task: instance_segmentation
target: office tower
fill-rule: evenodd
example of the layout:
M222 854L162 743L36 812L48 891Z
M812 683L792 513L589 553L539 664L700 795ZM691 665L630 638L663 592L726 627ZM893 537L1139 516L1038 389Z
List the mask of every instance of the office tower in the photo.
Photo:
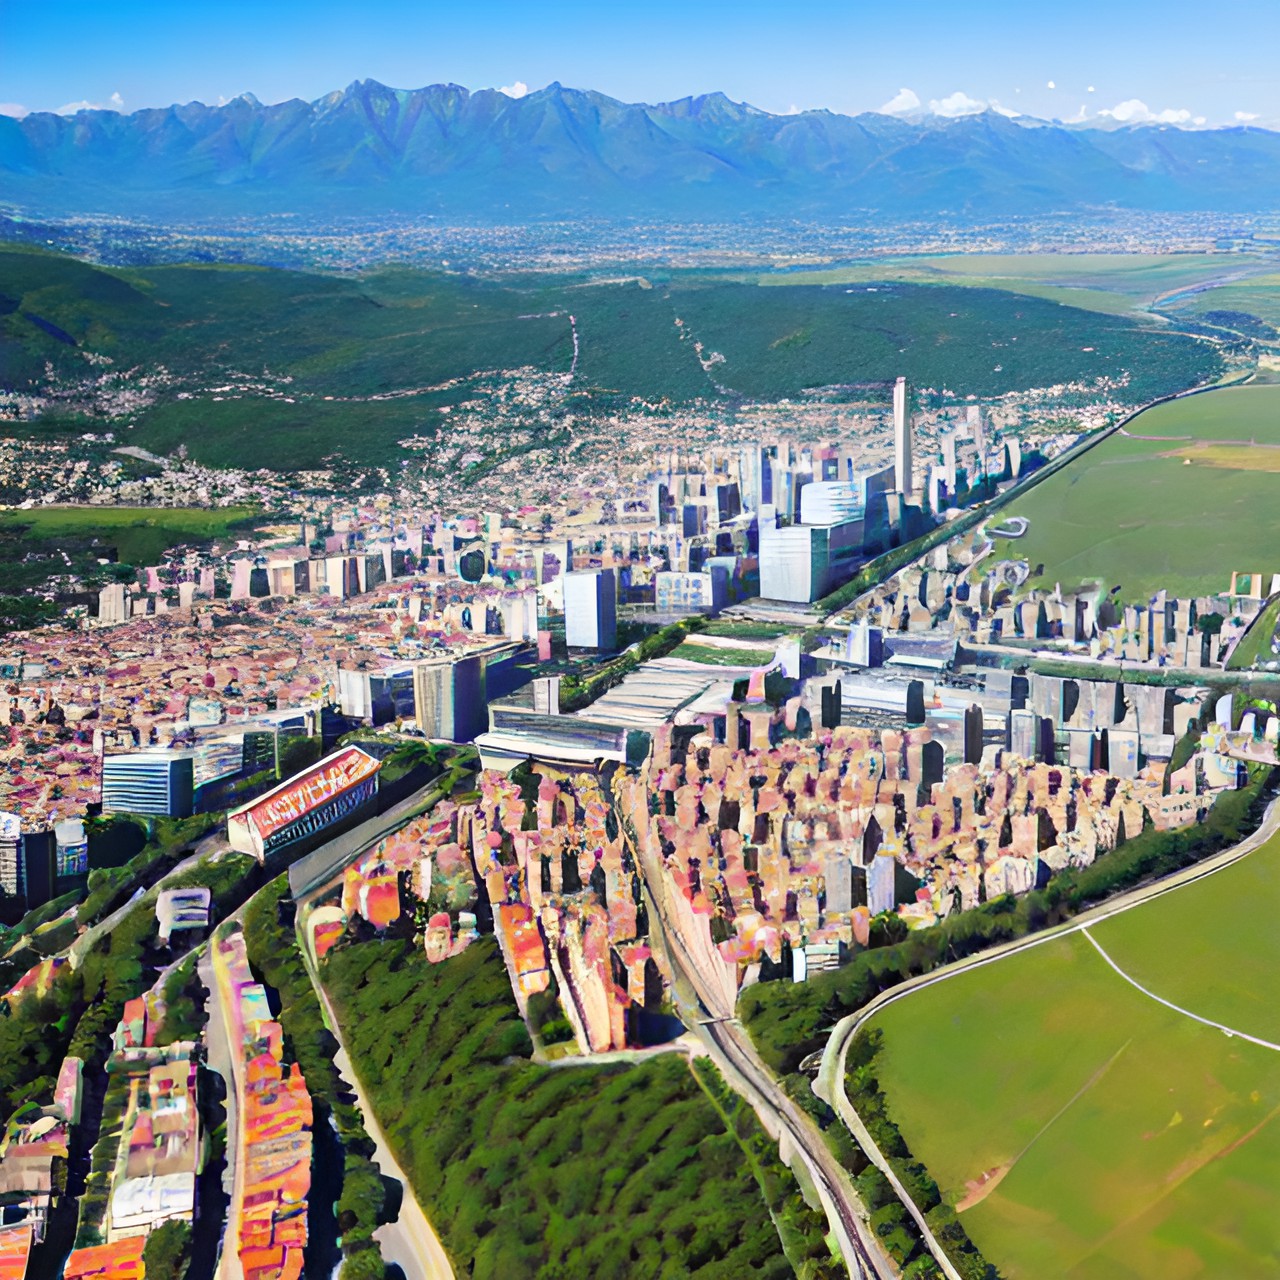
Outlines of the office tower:
M471 740L488 727L487 702L486 661L483 655L472 655L459 658L431 659L414 664L413 679L415 717L419 728L428 738L459 742Z
M879 853L871 861L867 877L868 906L871 916L893 912L896 907L896 879L897 867L896 858L890 853Z
M587 648L611 650L616 647L616 594L615 573L611 568L567 573L563 576L566 645L572 648Z
M893 402L895 442L895 473L898 491L908 498L913 494L913 468L911 423L908 405L908 389L905 377L899 377L894 385Z
M194 752L172 750L149 750L104 756L102 770L102 804L105 813L120 812L143 815L181 817L191 816L194 808Z
M963 758L965 763L978 764L982 761L983 743L984 720L982 708L976 704L971 704L964 712L964 747Z

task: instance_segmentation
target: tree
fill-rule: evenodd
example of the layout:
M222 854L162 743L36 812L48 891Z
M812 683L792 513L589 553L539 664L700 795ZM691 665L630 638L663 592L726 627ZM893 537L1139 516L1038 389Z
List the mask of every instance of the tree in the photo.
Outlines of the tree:
M186 1221L169 1220L148 1235L143 1257L145 1273L149 1280L183 1280L190 1265L191 1227Z

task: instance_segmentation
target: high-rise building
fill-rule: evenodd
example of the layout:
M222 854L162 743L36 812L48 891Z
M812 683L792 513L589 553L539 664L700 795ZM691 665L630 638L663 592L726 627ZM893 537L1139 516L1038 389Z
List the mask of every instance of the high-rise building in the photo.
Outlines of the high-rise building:
M867 878L868 906L872 916L894 911L897 905L896 889L897 862L893 854L880 852L870 861Z
M895 448L895 474L898 491L909 498L914 492L913 483L912 429L908 403L908 389L905 377L898 377L895 383L893 397Z
M419 729L429 738L459 742L470 741L485 730L488 724L486 674L486 659L481 654L454 658L430 659L415 663L413 671L414 713Z
M120 812L156 816L185 817L192 815L194 805L194 753L190 751L166 750L146 750L104 756L102 772L102 801L104 813Z
M566 644L571 648L612 649L616 647L616 576L612 569L594 569L565 573L563 577Z

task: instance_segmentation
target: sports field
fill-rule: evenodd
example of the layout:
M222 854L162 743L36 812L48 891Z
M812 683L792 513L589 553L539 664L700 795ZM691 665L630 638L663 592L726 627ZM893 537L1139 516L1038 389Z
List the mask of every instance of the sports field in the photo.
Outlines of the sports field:
M876 1072L907 1144L934 1176L980 1250L1011 1280L1178 1280L1280 1276L1280 1053L1201 1023L1139 991L1110 967L1093 942L1147 991L1201 1017L1280 1044L1280 1009L1274 999L1274 976L1280 966L1280 935L1273 923L1280 896L1280 837L1254 854L1220 873L1089 928L932 986L890 1006L875 1019L885 1036Z
M997 543L997 558L1027 559L1032 569L1031 585L1070 589L1096 581L1128 603L1145 599L1162 587L1181 595L1213 594L1228 589L1231 571L1280 572L1280 508L1276 507L1272 453L1280 460L1280 386L1245 386L1216 391L1157 406L1129 423L1124 434L1115 434L1011 504L1004 514L1028 517L1031 526L1022 538Z

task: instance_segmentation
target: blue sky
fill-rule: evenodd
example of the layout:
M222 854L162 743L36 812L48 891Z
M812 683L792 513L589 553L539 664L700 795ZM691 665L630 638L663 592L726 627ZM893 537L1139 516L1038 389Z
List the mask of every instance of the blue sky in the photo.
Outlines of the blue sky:
M1199 0L1080 0L1061 6L1026 0L770 0L657 0L643 5L624 0L363 0L220 0L0 0L0 102L7 113L65 109L80 103L130 110L198 99L212 104L250 90L264 101L314 97L367 76L401 88L448 80L470 87L538 88L554 80L632 101L656 101L717 89L773 112L819 107L849 113L895 104L955 115L991 102L1004 110L1063 120L1113 113L1122 119L1164 118L1182 122L1280 124L1280 0L1233 0L1210 6Z

